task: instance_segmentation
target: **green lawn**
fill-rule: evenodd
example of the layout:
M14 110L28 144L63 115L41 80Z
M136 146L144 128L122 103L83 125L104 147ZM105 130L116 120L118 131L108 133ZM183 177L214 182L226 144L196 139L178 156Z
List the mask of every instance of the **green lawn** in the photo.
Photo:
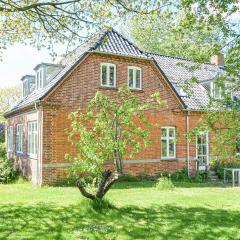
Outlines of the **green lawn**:
M154 182L145 182L137 183L132 182L128 183L119 183L108 193L107 199L116 206L110 209L104 209L100 212L89 206L88 202L82 200L77 189L68 187L45 187L41 188L33 186L29 183L22 183L6 185L0 185L0 240L10 239L14 240L39 239L57 239L55 240L65 239L69 240L74 239L152 239L202 239L206 240L225 239L240 239L240 188L225 188L222 186L215 186L204 184L178 184L173 191L161 191L154 189Z

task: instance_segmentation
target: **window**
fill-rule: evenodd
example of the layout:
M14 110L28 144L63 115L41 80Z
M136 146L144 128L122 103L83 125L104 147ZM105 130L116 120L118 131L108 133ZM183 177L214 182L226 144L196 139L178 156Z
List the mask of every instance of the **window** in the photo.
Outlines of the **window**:
M33 158L37 158L38 148L38 136L37 121L33 121L28 123L28 152L29 156Z
M222 97L222 89L220 85L219 87L216 83L212 82L211 83L211 96L216 99L221 99Z
M22 153L23 151L23 126L22 124L18 124L16 128L16 152L18 153Z
M185 92L184 86L186 89L187 86L180 85L176 83L173 83L173 85L175 89L179 95L179 96L183 96L186 97L187 95L186 90Z
M162 127L161 130L161 155L162 159L166 158L164 159L176 158L176 136L175 127Z
M29 92L28 89L28 82L29 81L25 80L23 82L23 97L27 96Z
M196 142L196 157L198 161L199 169L200 170L206 170L208 165L209 154L208 137L208 132L202 132L198 134L197 133Z
M44 68L39 68L39 70L37 72L37 82L36 80L37 84L36 85L37 89L42 88L44 85Z
M7 147L8 151L13 151L13 126L9 126L7 130L7 139L8 137Z
M142 82L141 77L142 79L141 74L141 68L137 67L128 67L128 84L129 88L134 89L141 89L141 83L142 85L141 80Z
M102 63L101 66L101 84L102 86L111 87L115 87L116 85L116 65L114 64L106 63Z

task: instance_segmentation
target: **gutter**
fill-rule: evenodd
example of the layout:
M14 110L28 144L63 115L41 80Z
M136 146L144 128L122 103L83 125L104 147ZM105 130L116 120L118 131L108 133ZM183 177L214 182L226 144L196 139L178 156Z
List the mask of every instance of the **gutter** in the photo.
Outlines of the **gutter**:
M25 108L32 106L34 106L35 110L36 108L36 104L40 103L40 101L38 98L37 100L28 104L26 104L16 109L8 111L3 114L4 118L8 118L9 117L12 115L13 115L19 111L20 111Z

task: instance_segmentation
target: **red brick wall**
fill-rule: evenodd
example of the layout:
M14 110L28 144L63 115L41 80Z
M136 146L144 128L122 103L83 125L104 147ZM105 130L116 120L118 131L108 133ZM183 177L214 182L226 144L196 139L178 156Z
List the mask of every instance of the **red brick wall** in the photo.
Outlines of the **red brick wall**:
M159 111L148 112L146 116L150 121L158 123L162 126L175 126L177 134L177 148L176 160L161 160L160 128L151 128L151 137L153 141L153 145L144 150L135 157L134 160L158 160L157 162L139 163L134 163L130 162L124 164L124 172L132 174L154 174L158 172L167 171L172 172L187 166L186 160L187 156L186 123L186 113L180 110L181 106L179 101L164 79L151 61L120 57L95 54L91 55L70 74L54 92L45 99L45 103L50 105L44 108L43 113L43 183L55 182L66 175L66 161L64 157L65 153L69 153L74 154L75 150L67 139L66 129L71 125L68 116L70 112L80 108L84 109L87 103L95 94L98 90L104 92L104 94L115 97L116 93L116 89L106 89L100 87L100 66L101 62L107 62L116 64L117 68L117 88L122 85L127 83L127 66L137 66L142 68L142 91L135 92L143 100L153 93L159 91L162 98L167 101L167 105ZM196 113L190 115L190 129L200 120L200 114ZM191 159L195 159L195 142L190 143L190 155ZM195 171L195 160L191 161L191 170ZM128 156L125 160L131 160Z
M28 138L28 122L31 121L38 121L38 111L34 110L31 110L33 111L23 113L19 115L15 116L12 117L7 120L7 126L13 126L13 133L14 131L13 138L13 151L9 152L8 153L8 158L14 160L15 162L15 167L19 169L21 174L22 175L32 180L33 183L37 183L37 178L40 173L36 172L38 171L38 160L36 159L32 159L28 156L27 152L28 152L27 146L29 145L27 144ZM17 124L23 124L23 153L17 153L16 150L16 130Z

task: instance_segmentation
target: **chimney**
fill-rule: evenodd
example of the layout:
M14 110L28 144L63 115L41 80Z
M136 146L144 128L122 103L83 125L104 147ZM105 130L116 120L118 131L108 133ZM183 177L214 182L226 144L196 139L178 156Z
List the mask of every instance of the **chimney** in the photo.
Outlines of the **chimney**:
M224 66L224 54L220 53L218 54L212 55L210 59L210 63L214 65L217 65Z

